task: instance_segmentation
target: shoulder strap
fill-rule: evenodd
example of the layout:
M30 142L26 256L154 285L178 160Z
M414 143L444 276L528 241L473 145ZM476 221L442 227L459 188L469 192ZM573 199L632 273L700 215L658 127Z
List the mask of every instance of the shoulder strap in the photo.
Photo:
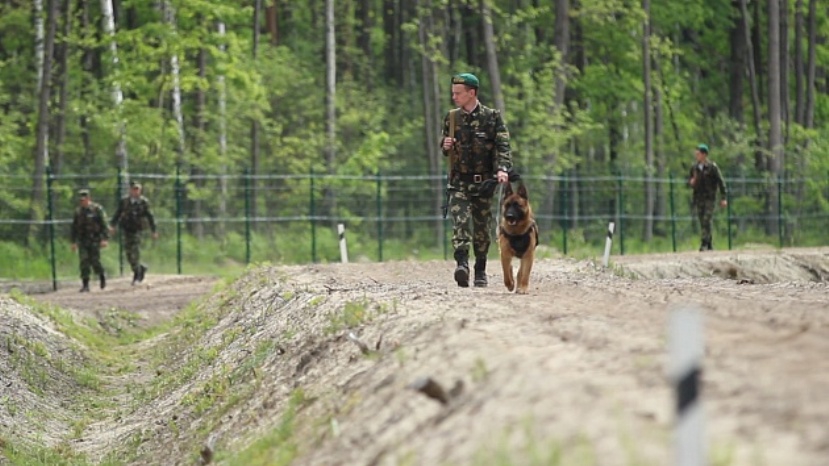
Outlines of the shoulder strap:
M459 111L458 107L454 109L450 110L449 115L449 132L448 137L453 138L453 140L455 136L456 124L456 116Z

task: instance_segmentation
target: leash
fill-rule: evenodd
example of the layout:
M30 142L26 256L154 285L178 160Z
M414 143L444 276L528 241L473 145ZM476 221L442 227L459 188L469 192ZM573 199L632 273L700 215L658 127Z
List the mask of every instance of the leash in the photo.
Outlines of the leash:
M497 243L498 239L498 234L500 226L500 212L503 198L503 194L504 190L503 184L499 183L496 189L497 194L496 215L494 216L493 227L493 234L492 241Z

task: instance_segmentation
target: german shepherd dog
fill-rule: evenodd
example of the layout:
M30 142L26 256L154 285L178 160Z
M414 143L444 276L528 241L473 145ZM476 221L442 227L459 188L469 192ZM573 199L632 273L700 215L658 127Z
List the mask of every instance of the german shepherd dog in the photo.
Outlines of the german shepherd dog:
M516 289L516 284L513 274L512 262L513 258L520 258L520 263L517 276L517 294L526 294L528 290L530 273L534 262L534 255L538 242L538 228L533 215L526 188L523 183L520 183L517 192L513 192L511 183L507 183L504 189L501 210L502 211L498 236L499 240L500 255L504 276L504 284L510 292Z

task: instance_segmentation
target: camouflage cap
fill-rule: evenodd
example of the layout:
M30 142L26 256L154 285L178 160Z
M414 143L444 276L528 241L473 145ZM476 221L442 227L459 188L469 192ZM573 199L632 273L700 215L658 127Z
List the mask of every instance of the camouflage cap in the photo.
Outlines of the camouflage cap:
M141 183L135 181L131 181L130 184L131 187L134 188L142 189L142 187Z
M705 144L700 144L697 146L697 150L707 154L709 153L709 147Z
M479 80L474 74L468 73L461 73L453 76L452 83L455 84L464 84L472 87L477 89L479 86Z
M78 197L80 198L84 198L88 197L90 193L88 189L82 189L78 190Z

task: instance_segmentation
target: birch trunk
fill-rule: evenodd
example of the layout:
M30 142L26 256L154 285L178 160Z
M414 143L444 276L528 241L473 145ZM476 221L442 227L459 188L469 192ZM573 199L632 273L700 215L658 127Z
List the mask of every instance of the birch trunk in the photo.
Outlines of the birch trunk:
M34 0L34 12L35 40L35 61L37 73L36 90L39 96L41 88L43 76L44 54L44 39L45 33L43 0Z
M419 0L417 6L419 19L418 24L418 41L421 51L421 73L423 104L423 110L425 125L425 141L428 158L430 173L439 176L436 185L435 212L439 212L445 199L443 189L446 181L442 174L441 155L437 141L441 138L438 129L441 125L441 121L437 117L439 111L436 107L438 100L436 95L437 83L435 68L429 55L431 51L428 46L427 15L431 14L427 6L423 6L423 0ZM439 219L435 224L436 239L436 245L441 245L444 236L443 229L444 222Z
M117 116L118 136L118 140L116 148L116 156L117 162L122 174L122 192L128 192L128 158L126 144L126 125L121 116L123 98L123 94L119 83L116 78L113 82L111 93ZM113 73L117 73L118 62L117 47L117 43L115 39L115 23L112 0L101 0L102 16L104 33L110 40L109 46L113 68Z
M645 16L643 27L642 52L643 66L643 82L644 86L643 101L643 106L645 133L645 218L643 237L644 241L649 242L653 239L653 216L655 204L655 191L653 178L654 168L653 133L652 104L651 68L650 37L650 0L643 0L642 5Z
M44 178L49 159L48 145L50 116L49 111L49 104L51 93L50 77L51 77L52 62L51 58L53 53L56 30L57 5L59 0L47 0L47 28L41 65L43 75L40 81L36 143L35 150L35 167L33 178L32 194L29 217L31 221L28 238L32 239L38 230L38 222L42 217L45 197L44 192Z
M250 210L249 214L256 219L258 210L257 203L258 182L256 177L259 173L260 156L259 137L259 123L254 115L250 123L251 165L249 175L250 202L249 206ZM258 52L260 37L260 28L262 9L262 0L254 0L253 35L252 57L255 65L258 58ZM253 223L255 229L257 224Z
M781 116L780 45L780 12L778 0L768 0L768 105L769 133L768 148L769 152L768 169L774 181L781 174L783 166ZM767 189L768 201L767 233L772 234L778 233L778 216L781 207L777 201L776 187L773 181Z
M742 16L743 26L743 31L745 35L747 59L746 62L752 99L753 121L756 139L756 148L763 147L763 136L761 128L761 105L759 93L758 79L755 66L754 47L751 36L751 28L749 20L749 14L747 6L747 0L740 0L740 5ZM760 166L758 159L761 156L755 155L755 165Z
M487 0L481 0L481 11L483 23L484 38L487 60L487 66L490 79L492 83L492 89L495 107L502 112L505 112L505 104L502 90L500 72L495 44L493 22L491 13L491 9Z
M184 164L185 148L185 136L183 118L180 79L180 67L179 58L177 53L173 53L170 58L172 88L171 92L173 116L175 120L178 138L176 151L177 153L177 164L182 168ZM164 12L165 21L170 27L175 38L177 28L175 10L173 6L169 1L165 0L162 5Z
M335 27L334 0L325 0L326 18L325 22L326 28L326 45L325 49L326 55L326 91L325 95L326 115L326 133L325 166L327 174L335 174L336 148L336 45ZM331 220L335 223L333 216L336 209L334 193L327 185L324 191L324 197L327 215L331 216Z

